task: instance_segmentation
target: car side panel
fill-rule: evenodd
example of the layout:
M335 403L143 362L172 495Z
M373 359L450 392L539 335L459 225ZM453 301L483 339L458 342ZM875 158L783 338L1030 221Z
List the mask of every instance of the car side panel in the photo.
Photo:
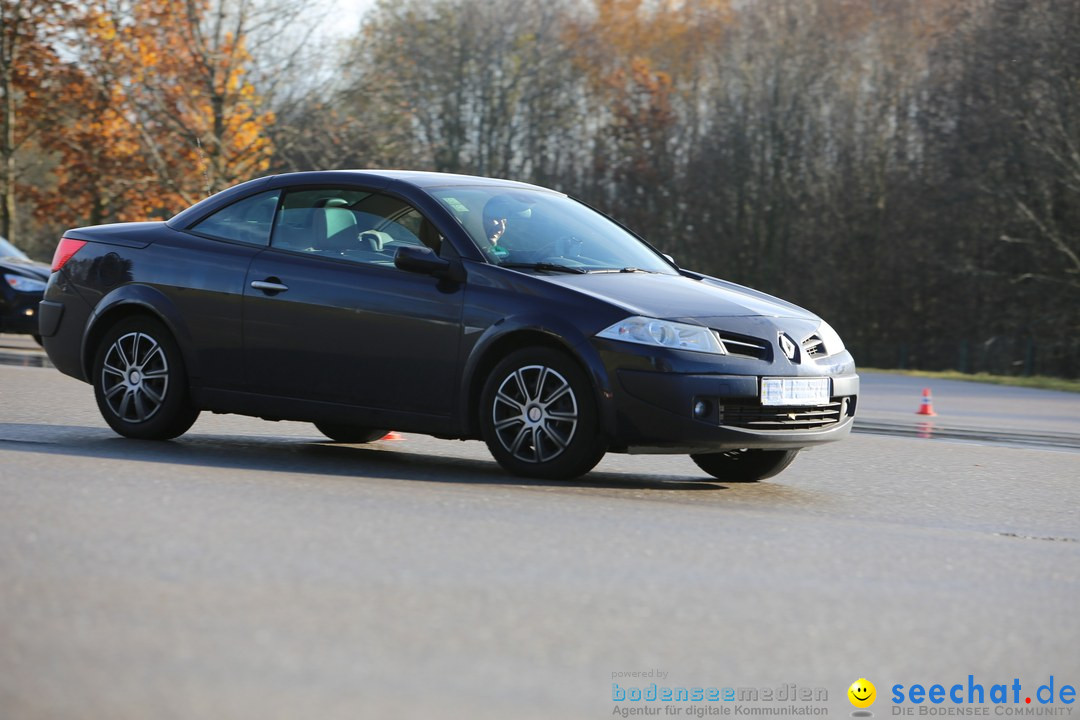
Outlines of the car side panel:
M91 241L62 268L63 278L50 283L67 290L45 298L51 300L73 293L93 310L80 329L82 361L92 357L100 323L109 323L116 313L138 306L164 320L181 342L192 383L220 387L240 387L245 383L242 365L241 318L243 283L247 267L261 248L195 237L160 225L146 231L146 247L108 244L107 228L101 228L101 241ZM56 335L66 335L78 321L79 311L66 309ZM70 344L58 339L45 347L64 345L64 353L70 352ZM90 240L98 239L84 230L81 237Z
M302 400L345 403L359 407L449 417L456 403L455 385L463 294L460 284L386 267L309 256L270 248L255 259L249 273L244 304L245 364L255 392ZM256 281L281 283L289 289L283 292L267 292L250 287Z

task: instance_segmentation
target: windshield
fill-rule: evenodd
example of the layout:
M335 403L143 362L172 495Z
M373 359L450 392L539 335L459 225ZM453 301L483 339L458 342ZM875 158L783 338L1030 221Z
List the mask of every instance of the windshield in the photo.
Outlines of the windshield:
M0 257L12 257L24 260L29 260L28 256L5 239L0 236Z
M610 220L584 205L554 192L506 187L461 186L435 189L431 192L454 216L491 263L509 267L521 267L549 271L587 272L636 270L677 275L674 268L652 249Z

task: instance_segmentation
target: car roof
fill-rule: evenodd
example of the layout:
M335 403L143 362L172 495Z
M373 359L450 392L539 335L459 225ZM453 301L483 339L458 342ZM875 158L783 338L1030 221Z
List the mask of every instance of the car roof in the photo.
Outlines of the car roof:
M549 193L563 194L549 188L510 180L458 174L408 170L355 169L351 170L330 170L297 172L266 176L232 186L181 211L167 221L168 226L174 228L187 227L189 223L230 204L238 198L260 191L298 185L329 185L352 182L378 189L404 184L425 193L432 188L447 187L513 187Z
M361 181L377 178L404 182L422 188L453 186L515 186L552 192L552 189L512 180L469 175L428 171L391 169L347 169L343 170L311 171L288 173L273 176L275 180L280 179L286 183L350 179Z

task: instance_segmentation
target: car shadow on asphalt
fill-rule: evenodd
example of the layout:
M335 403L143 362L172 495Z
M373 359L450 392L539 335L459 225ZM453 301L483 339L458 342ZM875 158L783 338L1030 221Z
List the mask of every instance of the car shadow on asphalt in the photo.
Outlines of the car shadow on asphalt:
M622 473L595 471L575 480L542 480L514 477L504 471L492 460L480 460L396 450L388 442L365 446L335 444L304 437L189 434L168 442L136 440L118 437L109 429L81 426L65 426L25 423L0 423L0 449L110 459L267 472L356 478L368 476L377 478L431 482L490 485L673 491L715 491L727 488L723 485L705 478L670 475L633 476Z

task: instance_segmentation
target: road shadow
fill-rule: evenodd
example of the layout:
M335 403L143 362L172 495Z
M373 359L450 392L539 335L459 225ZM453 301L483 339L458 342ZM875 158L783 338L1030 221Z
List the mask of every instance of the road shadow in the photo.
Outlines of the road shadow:
M55 367L44 353L40 352L14 352L0 351L0 365L16 366L23 367L48 368Z
M577 480L538 480L510 476L492 460L481 460L398 450L393 442L379 442L364 446L337 444L304 437L227 435L189 433L175 440L164 442L126 439L104 428L23 423L0 423L0 449L95 458L244 470L272 473L292 473L355 478L368 476L388 479L478 485L706 492L727 489L723 484L704 478L670 475L629 476L624 473L594 471Z

